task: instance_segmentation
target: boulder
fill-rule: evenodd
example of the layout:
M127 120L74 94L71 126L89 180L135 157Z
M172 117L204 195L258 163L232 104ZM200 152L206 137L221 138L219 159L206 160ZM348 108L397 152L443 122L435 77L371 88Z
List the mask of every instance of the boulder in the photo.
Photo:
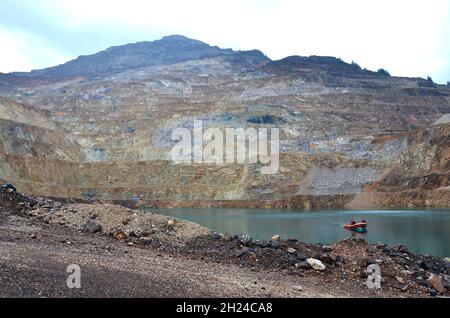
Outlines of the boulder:
M320 260L314 258L310 258L305 261L315 270L322 271L323 271L327 268L326 267Z
M281 239L280 235L276 235L271 238L270 243L271 247L275 248L279 248L281 245Z
M337 263L340 259L341 258L337 255L333 253L330 253L329 256L330 259L333 263Z
M295 265L296 268L305 270L310 269L310 265L305 261L301 261L303 262L300 262L296 264Z
M140 243L144 245L152 245L154 243L154 239L153 238L145 237L141 237L139 240Z
M321 255L319 259L326 264L330 265L334 265L340 260L339 256L333 253L324 253L326 254Z
M281 239L280 235L274 235L271 239L272 242L279 242Z
M218 233L212 232L211 235L212 238L218 240L219 240L223 237L222 235Z
M299 285L295 285L291 287L296 291L302 291L303 289L303 287Z
M113 232L112 235L115 239L119 240L123 240L127 238L129 236L126 233L121 230L117 230Z
M433 261L429 260L420 260L417 265L421 268L425 270L433 270L435 267L435 265Z
M431 287L431 283L427 280L426 281L423 277L419 276L417 277L415 278L417 279L415 279L418 284L422 286L427 288Z
M244 245L246 245L250 243L251 241L252 243L252 238L247 234L241 234L237 236L237 240Z
M306 253L298 252L297 253L297 257L300 261L304 261L308 258L310 258L310 255L304 254Z
M294 266L296 265L298 260L297 259L294 255L289 255L288 257L288 261L289 265Z
M287 251L289 254L295 254L296 252L297 251L293 248L288 248Z
M438 275L434 274L431 274L428 280L430 280L429 281L435 290L441 294L442 294L445 292L445 288L442 277Z
M101 232L102 228L102 227L99 222L95 221L91 219L87 219L81 226L81 230L86 233L94 233Z

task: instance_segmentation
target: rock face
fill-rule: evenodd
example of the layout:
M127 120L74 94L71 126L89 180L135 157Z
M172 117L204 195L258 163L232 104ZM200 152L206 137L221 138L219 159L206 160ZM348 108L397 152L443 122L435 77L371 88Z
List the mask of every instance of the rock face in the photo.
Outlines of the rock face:
M443 118L450 113L450 88L417 78L397 78L365 70L332 57L291 57L273 62L257 50L240 52L216 47L180 36L170 36L154 42L144 42L117 47L89 56L84 56L60 66L28 73L0 74L0 178L17 185L19 191L44 196L58 196L84 199L117 200L156 206L290 207L307 209L352 206L450 206L449 158L450 154L449 138L450 126ZM174 128L192 128L194 120L203 120L204 129L232 127L280 128L280 169L276 175L261 175L258 164L191 164L175 165L170 160L170 152L176 142L170 139Z

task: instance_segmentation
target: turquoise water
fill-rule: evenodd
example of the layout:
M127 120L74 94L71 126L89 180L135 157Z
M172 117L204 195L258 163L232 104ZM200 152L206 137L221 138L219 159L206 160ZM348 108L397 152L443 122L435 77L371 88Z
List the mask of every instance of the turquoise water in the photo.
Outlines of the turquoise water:
M246 233L257 240L269 240L274 234L278 234L285 238L297 238L306 242L327 244L351 237L363 238L372 243L382 242L391 245L400 243L406 246L415 253L446 257L450 256L450 210L390 210L368 211L322 211L306 212L286 210L266 209L144 209L155 213L172 216L201 224L217 232L235 234ZM363 216L368 222L368 233L356 233L343 229L343 225L353 218L357 221Z

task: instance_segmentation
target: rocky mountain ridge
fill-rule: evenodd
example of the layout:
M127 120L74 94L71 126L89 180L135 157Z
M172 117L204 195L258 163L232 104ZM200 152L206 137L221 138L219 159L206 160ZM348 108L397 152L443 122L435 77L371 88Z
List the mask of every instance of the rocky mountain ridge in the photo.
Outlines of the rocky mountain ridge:
M19 72L9 74L13 77L33 78L42 77L51 79L55 77L58 78L84 76L95 76L114 73L122 71L154 66L161 65L169 65L183 62L191 60L196 60L221 56L251 56L266 61L270 60L261 52L256 50L250 51L234 51L230 49L222 49L216 46L214 47L200 41L189 39L180 35L172 35L152 42L146 41L111 47L105 50L92 55L81 56L64 64L44 69L32 71L28 73Z

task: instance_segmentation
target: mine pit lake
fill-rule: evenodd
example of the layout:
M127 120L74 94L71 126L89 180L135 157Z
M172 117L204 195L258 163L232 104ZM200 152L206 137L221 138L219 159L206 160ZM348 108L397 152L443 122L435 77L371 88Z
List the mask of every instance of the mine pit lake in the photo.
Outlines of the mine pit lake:
M362 211L336 211L332 210L308 212L289 210L267 209L156 209L144 208L144 210L154 213L171 216L201 224L216 232L233 234L248 233L253 239L262 240L269 240L273 235L278 234L285 238L296 238L305 242L328 244L351 237L362 238L371 243L384 243L391 246L400 243L408 247L410 251L420 254L441 257L450 257L450 210L425 209L421 210L384 210ZM353 218L358 222L363 216L368 224L367 233L357 233L346 230L342 227Z

